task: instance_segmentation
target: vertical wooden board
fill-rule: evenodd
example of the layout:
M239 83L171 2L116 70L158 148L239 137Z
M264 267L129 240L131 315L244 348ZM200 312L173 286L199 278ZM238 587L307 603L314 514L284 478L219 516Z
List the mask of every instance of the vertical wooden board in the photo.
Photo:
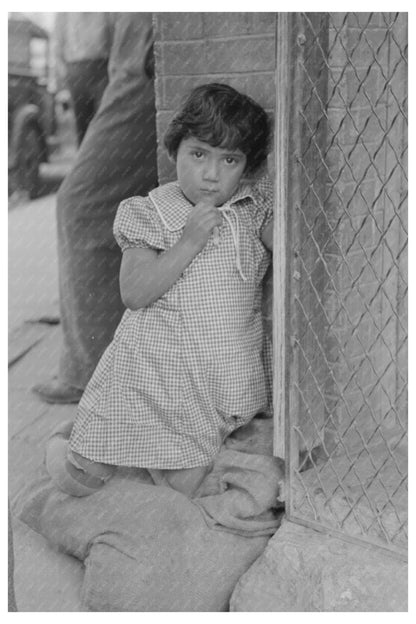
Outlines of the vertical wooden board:
M273 257L273 347L274 369L273 392L274 414L274 455L285 458L286 377L286 309L287 305L286 292L287 223L287 200L288 142L289 110L288 111L290 51L289 52L290 18L287 13L279 13L276 25L276 59L275 82L276 86L274 159L275 167L275 207Z

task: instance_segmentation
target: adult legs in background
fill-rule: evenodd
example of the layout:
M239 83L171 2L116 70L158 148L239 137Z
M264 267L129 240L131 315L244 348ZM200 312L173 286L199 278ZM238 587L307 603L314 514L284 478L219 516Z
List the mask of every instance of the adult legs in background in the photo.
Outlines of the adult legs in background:
M102 59L98 60L91 60L69 63L67 67L67 78L69 90L72 98L74 108L78 145L80 145L83 139L88 127L98 110L103 94L108 83L108 59Z
M144 195L157 184L155 113L153 81L145 74L145 62L152 44L151 14L141 13L118 14L110 60L110 81L104 93L100 108L92 121L81 145L73 168L64 181L57 195L57 208L60 308L63 339L58 378L37 386L33 389L44 400L51 402L77 402L114 332L124 310L120 297L118 281L121 253L113 237L112 228L116 210L121 200L133 195Z

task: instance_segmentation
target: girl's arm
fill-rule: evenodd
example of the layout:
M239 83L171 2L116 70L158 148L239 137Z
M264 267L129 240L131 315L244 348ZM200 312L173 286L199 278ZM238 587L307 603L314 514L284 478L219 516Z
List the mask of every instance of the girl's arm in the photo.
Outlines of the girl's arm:
M122 259L120 274L120 289L122 301L127 308L134 310L147 306L159 298L177 281L196 254L196 250L191 245L183 243L181 239L177 244L165 252L159 253L151 249L141 248L129 248L124 251Z
M162 296L180 277L185 269L206 244L214 227L221 225L221 216L218 210L213 206L202 203L196 205L192 210L185 226L181 239L169 249L161 253L151 249L141 248L129 248L124 251L122 259L120 274L120 288L122 301L127 308L134 310L148 306Z
M263 230L261 235L261 239L264 245L271 251L273 250L273 238L274 222L274 218L271 219L271 220Z
M266 248L272 251L273 249L273 241L274 221L274 217L271 220L261 233L261 239ZM274 148L269 154L267 160L267 167L270 180L274 180L275 176L275 153Z

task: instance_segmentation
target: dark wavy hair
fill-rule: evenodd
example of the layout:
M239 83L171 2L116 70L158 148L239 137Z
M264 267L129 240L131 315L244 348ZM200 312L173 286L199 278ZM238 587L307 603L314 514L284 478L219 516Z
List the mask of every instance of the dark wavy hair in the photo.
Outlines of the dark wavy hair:
M194 137L214 147L223 147L230 150L240 149L247 158L246 172L253 173L264 163L268 156L271 130L271 122L263 108L252 99L227 85L218 83L211 83L196 87L188 96L181 109L170 122L164 138L164 144L170 156L176 160L177 152L182 140L190 137Z

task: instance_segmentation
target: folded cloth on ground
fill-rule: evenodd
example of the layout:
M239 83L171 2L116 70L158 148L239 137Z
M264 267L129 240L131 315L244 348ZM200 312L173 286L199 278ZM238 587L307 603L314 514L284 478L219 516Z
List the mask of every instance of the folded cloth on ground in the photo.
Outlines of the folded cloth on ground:
M274 533L278 525L276 514L278 486L279 482L278 462L277 458L249 454L225 449L219 455L215 463L215 469L221 490L216 494L200 496L204 490L198 492L199 496L192 501L199 506L208 525L213 528L232 532L248 537L258 535L269 535Z
M278 500L283 476L281 461L271 456L270 437L272 423L270 419L258 418L228 438L214 463L213 470L206 478L192 501L182 494L168 487L154 485L148 472L141 469L120 468L115 475L100 491L83 498L70 497L57 489L42 465L33 480L19 494L13 504L13 512L22 521L64 551L84 561L85 573L82 590L82 599L86 609L92 611L223 611L228 609L228 601L239 578L262 552L269 538L279 526L281 517Z

